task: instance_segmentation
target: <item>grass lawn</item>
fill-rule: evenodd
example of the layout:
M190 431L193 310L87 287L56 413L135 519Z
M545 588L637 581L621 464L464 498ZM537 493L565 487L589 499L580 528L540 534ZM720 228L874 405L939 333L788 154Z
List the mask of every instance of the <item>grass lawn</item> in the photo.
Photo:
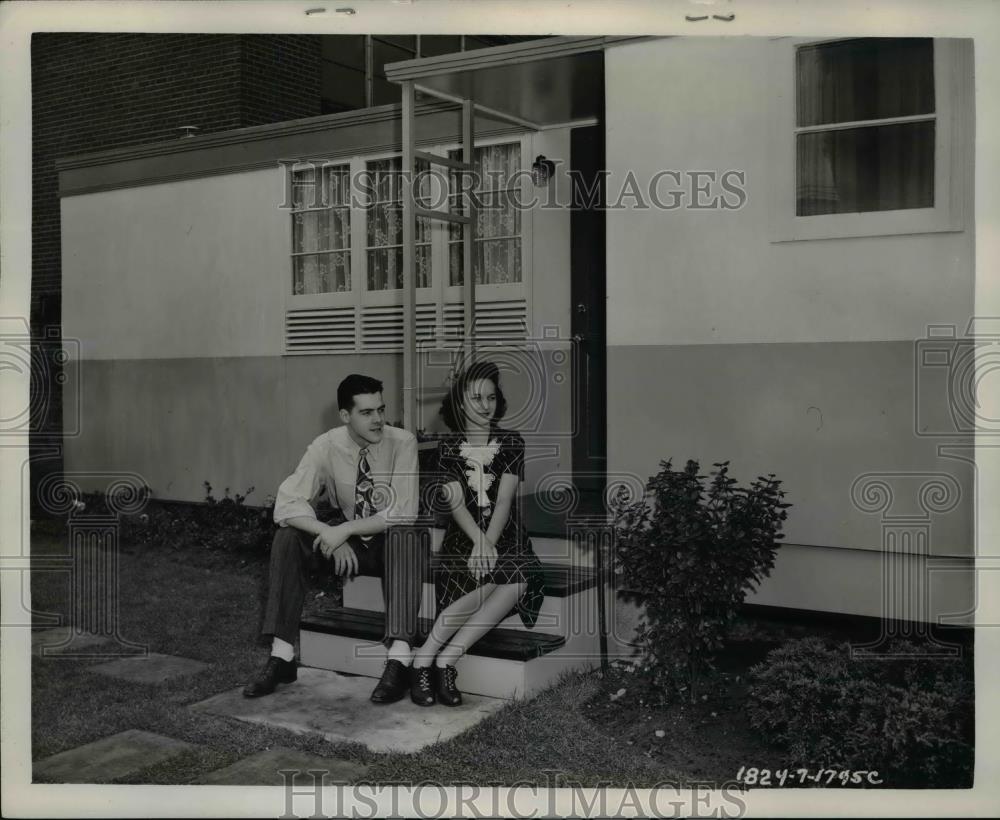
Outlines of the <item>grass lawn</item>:
M413 754L376 754L357 744L341 744L189 710L186 706L245 683L259 670L268 652L257 641L266 567L260 557L249 559L212 550L124 547L120 551L120 630L125 639L147 645L150 651L195 659L210 664L206 671L158 686L120 681L89 671L104 659L32 658L32 755L37 760L127 729L142 729L200 745L201 749L118 782L180 784L269 747L284 746L323 756L336 756L371 765L367 778L375 782L464 781L509 784L515 781L547 785L544 769L557 770L566 781L588 785L650 785L665 781L683 783L730 782L742 764L764 766L780 763L781 751L767 748L748 726L743 706L746 669L781 638L800 631L748 622L741 625L741 638L722 659L723 685L698 705L658 710L637 702L638 687L631 687L632 677L624 672L573 674L532 700L512 702L462 735ZM69 576L64 572L35 572L31 578L34 610L56 614L68 612ZM65 553L65 531L45 523L33 529L32 556ZM611 699L623 687L625 695Z

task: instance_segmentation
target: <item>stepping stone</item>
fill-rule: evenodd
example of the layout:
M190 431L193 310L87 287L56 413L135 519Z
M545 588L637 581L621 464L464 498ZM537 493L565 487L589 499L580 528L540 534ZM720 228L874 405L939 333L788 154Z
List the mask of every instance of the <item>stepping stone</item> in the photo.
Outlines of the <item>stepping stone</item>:
M192 784L231 785L255 785L284 786L286 781L280 770L296 770L301 773L294 776L294 787L306 789L313 787L313 778L308 771L319 771L325 773L317 776L316 785L329 785L353 783L361 779L370 767L339 758L325 758L292 749L279 747L252 755L224 768L204 774L193 780Z
M132 774L148 766L162 762L198 747L192 744L141 730L128 730L79 747L56 754L33 764L33 777L61 783L101 783Z
M377 681L367 677L342 676L334 672L300 666L296 683L279 685L273 694L258 698L244 698L240 688L219 694L189 707L195 710L288 730L301 734L316 734L331 742L358 742L377 752L397 751L411 753L442 740L447 740L470 728L506 704L505 700L464 694L464 703L458 707L419 707L407 697L395 704L377 705L368 700Z
M150 653L146 655L121 659L90 667L89 671L95 672L127 681L150 684L162 683L177 677L194 674L208 668L208 664L200 661L169 655Z

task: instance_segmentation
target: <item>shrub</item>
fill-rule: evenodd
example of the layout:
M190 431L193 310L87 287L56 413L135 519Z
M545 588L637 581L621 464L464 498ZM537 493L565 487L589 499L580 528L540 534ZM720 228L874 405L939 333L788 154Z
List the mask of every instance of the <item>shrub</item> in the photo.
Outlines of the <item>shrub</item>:
M972 784L973 692L970 665L955 659L928 657L929 646L899 640L886 646L881 657L851 656L849 643L833 647L816 638L794 640L771 652L765 661L752 669L747 709L750 722L771 741L787 748L789 766L832 769L877 770L886 786L955 788Z
M635 639L644 657L640 668L648 672L651 685L665 697L686 689L694 701L697 683L710 666L710 654L720 646L747 592L773 568L782 522L787 516L780 483L772 474L754 481L749 488L740 488L728 474L728 462L718 463L706 488L697 461L688 461L683 471L672 470L671 461L661 462L661 470L648 481L645 498L631 504L619 503L615 511L617 558L625 586L639 594L646 608Z

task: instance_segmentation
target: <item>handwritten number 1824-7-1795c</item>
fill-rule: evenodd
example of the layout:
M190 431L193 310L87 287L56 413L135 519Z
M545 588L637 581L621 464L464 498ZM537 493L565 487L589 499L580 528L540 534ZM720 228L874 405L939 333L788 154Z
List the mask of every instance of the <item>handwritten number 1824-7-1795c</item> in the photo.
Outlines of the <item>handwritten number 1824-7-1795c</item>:
M846 770L821 768L814 770L805 768L795 769L782 768L775 769L741 766L737 773L736 780L746 786L797 786L807 784L813 784L826 786L849 785L879 785L883 783L877 771L859 770Z

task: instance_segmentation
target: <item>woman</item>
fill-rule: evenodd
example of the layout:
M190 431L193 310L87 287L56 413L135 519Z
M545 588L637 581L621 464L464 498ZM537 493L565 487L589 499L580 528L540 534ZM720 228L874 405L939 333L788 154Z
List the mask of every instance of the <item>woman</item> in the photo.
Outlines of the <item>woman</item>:
M500 388L498 367L490 362L475 363L455 379L439 413L455 434L439 444L439 463L444 485L443 490L451 513L439 556L439 567L435 575L439 614L425 643L414 653L411 698L416 704L428 706L438 702L451 706L461 704L461 695L456 685L456 662L472 645L504 619L516 611L527 628L535 624L544 594L541 564L534 552L518 511L517 490L524 472L524 441L517 432L500 429L496 422L505 415L506 401Z

